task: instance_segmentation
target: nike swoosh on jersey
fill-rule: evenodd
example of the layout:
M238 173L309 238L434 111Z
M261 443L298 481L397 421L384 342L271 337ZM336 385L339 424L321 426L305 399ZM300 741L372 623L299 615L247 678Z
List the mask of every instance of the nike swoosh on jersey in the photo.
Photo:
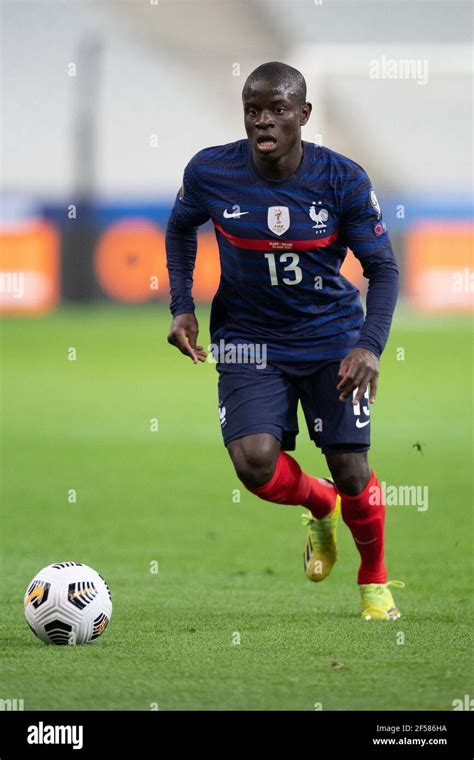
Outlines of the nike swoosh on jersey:
M370 419L364 422L361 422L358 418L356 421L356 427L360 428L364 427L370 423Z
M228 219L233 218L237 218L245 214L246 214L250 213L248 211L240 212L235 212L229 213L226 208L223 213L224 218Z

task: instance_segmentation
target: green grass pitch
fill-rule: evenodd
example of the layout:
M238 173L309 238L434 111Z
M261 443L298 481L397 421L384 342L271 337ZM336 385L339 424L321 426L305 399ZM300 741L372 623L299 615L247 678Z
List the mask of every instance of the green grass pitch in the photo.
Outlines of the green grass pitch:
M316 586L303 576L301 508L277 506L258 501L239 484L222 443L217 414L215 368L210 364L195 366L165 343L169 317L165 307L128 308L70 308L37 320L7 319L2 330L3 483L1 577L1 698L23 699L25 709L149 710L156 703L160 710L309 710L432 709L452 710L452 701L473 692L470 635L470 513L471 509L470 430L472 379L469 320L462 318L430 319L399 314L382 362L378 401L373 411L373 446L370 460L380 479L395 485L428 485L430 506L423 512L412 506L387 507L387 558L389 577L406 581L406 589L394 591L403 616L396 623L365 623L358 619L357 553L346 525L339 525L339 559L330 578ZM33 637L24 620L22 598L29 580L44 565L69 558L95 567L109 582L115 606L111 623L101 640L79 647L48 647ZM302 424L296 454L302 466L313 474L328 475L323 456L309 441ZM203 344L207 345L207 308L199 309ZM68 490L76 489L77 503L68 503ZM70 346L77 350L77 361L67 360ZM158 419L159 431L149 430L152 418ZM153 562L158 562L158 573L149 572ZM423 454L413 447L422 442Z

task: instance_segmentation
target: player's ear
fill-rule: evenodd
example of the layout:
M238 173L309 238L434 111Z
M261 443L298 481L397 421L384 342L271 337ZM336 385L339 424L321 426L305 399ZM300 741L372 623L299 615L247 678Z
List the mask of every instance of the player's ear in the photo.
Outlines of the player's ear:
M303 126L307 123L310 117L312 110L312 104L308 102L307 102L301 107L300 118L300 125Z

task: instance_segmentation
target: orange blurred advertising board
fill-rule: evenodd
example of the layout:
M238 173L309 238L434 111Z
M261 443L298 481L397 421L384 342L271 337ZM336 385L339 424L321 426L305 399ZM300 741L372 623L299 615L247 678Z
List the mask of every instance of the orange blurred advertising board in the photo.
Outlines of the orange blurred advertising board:
M406 280L407 294L414 307L424 312L451 313L471 312L473 305L474 279L473 240L473 225L467 222L439 221L422 222L411 230L407 243Z
M60 296L59 234L54 226L44 221L39 221L16 227L0 229L0 312L4 314L40 314L48 311L58 304Z
M111 298L128 303L142 303L157 297L168 297L168 282L164 250L164 233L157 224L141 218L129 218L112 224L102 235L97 245L94 258L94 269L96 277L103 291Z

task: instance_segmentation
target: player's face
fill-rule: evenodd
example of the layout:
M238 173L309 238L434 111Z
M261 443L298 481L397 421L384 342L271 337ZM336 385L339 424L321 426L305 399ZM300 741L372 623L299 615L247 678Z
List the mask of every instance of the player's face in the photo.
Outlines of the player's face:
M276 160L286 155L301 139L301 126L307 123L311 110L311 106L308 102L302 105L292 93L289 85L278 83L270 83L263 80L258 81L244 89L243 94L244 119L247 136L256 155L265 156L272 160Z

